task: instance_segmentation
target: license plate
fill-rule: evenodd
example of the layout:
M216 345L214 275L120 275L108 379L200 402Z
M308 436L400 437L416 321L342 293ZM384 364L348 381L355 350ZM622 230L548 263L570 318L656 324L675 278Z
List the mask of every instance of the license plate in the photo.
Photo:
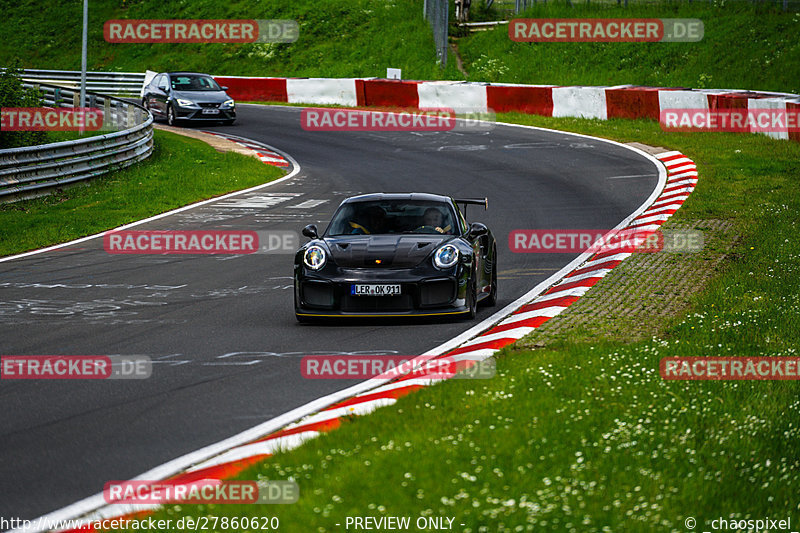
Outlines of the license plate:
M210 109L204 109L202 110L202 114L218 114L220 110L216 109L208 108Z
M360 296L396 296L401 294L401 285L397 284L392 285L390 284L382 284L378 285L351 285L351 295Z

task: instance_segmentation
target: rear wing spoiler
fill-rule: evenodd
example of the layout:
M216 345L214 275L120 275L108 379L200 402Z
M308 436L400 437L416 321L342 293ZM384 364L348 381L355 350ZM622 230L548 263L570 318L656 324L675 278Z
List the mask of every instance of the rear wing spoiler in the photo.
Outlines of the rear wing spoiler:
M474 205L483 205L485 210L488 210L488 197L482 198L460 199L453 199L458 204L463 204L463 214L466 218L467 205L473 204Z

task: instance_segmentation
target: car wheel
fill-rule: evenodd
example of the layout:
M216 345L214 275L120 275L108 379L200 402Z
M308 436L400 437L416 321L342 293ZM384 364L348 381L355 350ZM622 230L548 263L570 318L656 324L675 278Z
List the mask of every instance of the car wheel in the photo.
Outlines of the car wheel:
M222 121L222 124L225 126L230 126L234 124L235 120L236 119L228 119L230 120L226 120Z
M470 282L468 290L467 298L469 302L468 305L468 310L464 317L470 320L475 319L477 312L477 285L476 280L474 275L473 275Z
M152 116L154 121L156 120L156 114L152 111L154 110L150 109L148 103L147 98L143 98L142 101L142 107L144 107L151 115Z
M177 122L177 121L174 110L172 104L169 104L167 110L167 122L169 126L175 126Z
M487 306L495 306L497 302L497 258L496 245L493 248L493 261L491 279L491 287L490 292L488 296L484 301Z

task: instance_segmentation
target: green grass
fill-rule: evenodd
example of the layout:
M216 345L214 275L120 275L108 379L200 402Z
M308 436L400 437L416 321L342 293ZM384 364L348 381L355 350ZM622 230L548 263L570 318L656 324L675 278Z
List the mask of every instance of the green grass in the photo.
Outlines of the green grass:
M422 17L422 0L274 0L222 2L210 0L193 0L179 3L154 0L94 3L90 8L89 69L114 71L175 70L198 70L216 74L257 76L384 77L387 67L401 68L405 79L463 79L452 53L445 71L436 66L433 40L429 25ZM699 43L515 43L508 38L506 26L456 39L470 81L573 85L608 85L625 84L769 90L800 93L800 41L795 37L800 26L800 13L784 13L771 4L744 2L696 2L632 3L628 9L611 4L574 2L573 7L553 1L536 3L523 17L609 17L700 18L705 24L705 38ZM301 39L292 44L111 44L102 39L103 22L121 18L133 19L185 18L196 19L209 18L296 19L300 24ZM0 63L8 64L17 56L26 68L80 69L80 2L66 2L50 5L45 11L35 0L21 0L0 22ZM473 9L474 19L500 19L507 15L502 9L487 12L479 1Z
M155 131L155 151L147 160L131 167L94 179L86 186L72 187L60 193L36 199L0 205L0 257L67 241L106 230L198 201L270 181L284 175L283 170L262 163L256 159L233 153L220 153L201 141L162 131Z
M194 0L180 3L155 0L132 0L125 2L95 2L90 6L89 69L142 72L146 70L198 70L214 74L264 76L318 76L337 77L360 76L385 76L387 67L402 68L404 77L420 79L459 75L452 64L443 74L437 65L432 35L428 24L422 16L422 2L413 0L352 0L345 2L334 0L272 0L221 2L209 0ZM138 19L294 19L300 23L300 39L292 44L253 43L243 44L108 44L103 37L103 23L110 19ZM49 5L45 11L35 0L21 0L0 23L0 34L5 35L0 45L0 64L18 55L26 68L80 69L80 39L81 3L67 2Z
M632 4L628 9L614 5L577 3L571 8L560 2L540 2L519 17L539 18L698 18L704 22L704 39L695 43L521 43L510 41L506 25L491 31L479 32L466 39L459 39L459 46L470 80L483 81L564 85L606 85L629 84L653 86L766 90L799 93L800 89L800 41L792 37L800 27L800 13L786 13L747 2L726 2L723 7L704 2L657 4Z
M689 314L671 319L664 335L642 342L597 342L589 336L566 339L537 351L508 348L499 356L497 377L484 381L453 380L412 394L368 417L345 420L342 428L261 463L240 475L240 479L293 479L300 485L301 497L297 504L268 506L169 506L156 514L164 519L185 516L278 516L284 531L342 531L346 516L454 517L457 531L685 531L684 519L696 517L699 531L710 529L710 520L720 517L786 517L796 512L800 473L800 392L796 382L666 382L658 374L659 360L668 356L797 356L800 304L795 282L800 272L800 242L795 238L800 200L800 146L753 135L711 134L665 134L651 121L599 121L503 115L500 119L664 146L683 151L698 163L701 182L675 218L723 218L732 221L742 237L714 280L694 298Z

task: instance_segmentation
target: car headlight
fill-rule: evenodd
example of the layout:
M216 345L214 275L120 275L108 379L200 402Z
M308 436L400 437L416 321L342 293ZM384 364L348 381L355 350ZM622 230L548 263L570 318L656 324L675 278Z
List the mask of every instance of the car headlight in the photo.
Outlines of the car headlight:
M434 255L434 265L440 269L448 269L454 266L459 261L459 251L453 244L447 244L437 249Z
M320 270L325 264L327 259L325 250L321 247L316 245L312 245L304 252L304 264L309 268L313 270Z
M235 105L235 103L233 99L230 99L223 102L222 107L234 107Z
M180 98L176 98L175 100L178 105L184 107L192 107L197 105L193 102L189 100Z

